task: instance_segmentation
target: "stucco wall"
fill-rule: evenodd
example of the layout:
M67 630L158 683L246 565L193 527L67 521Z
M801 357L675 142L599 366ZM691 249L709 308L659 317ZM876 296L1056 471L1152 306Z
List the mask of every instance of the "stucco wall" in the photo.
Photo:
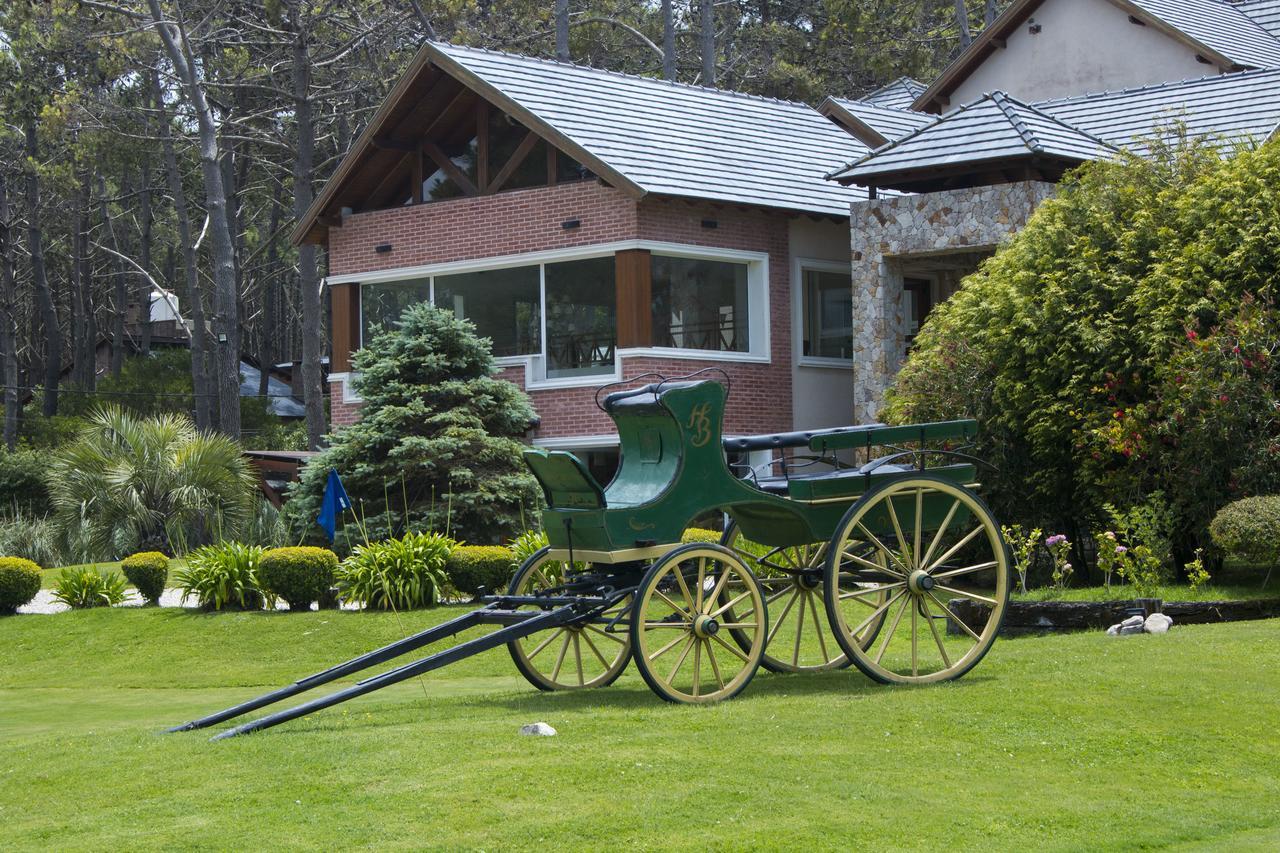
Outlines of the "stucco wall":
M1198 62L1193 49L1151 25L1141 26L1129 22L1127 13L1108 0L1053 0L1044 4L1006 39L1007 47L991 54L973 74L950 95L949 111L997 89L1019 98L1029 101L1201 77L1219 73L1218 67ZM1028 27L1038 23L1041 32L1033 35Z
M1037 205L1055 192L1055 185L1042 182L1023 182L857 202L851 206L851 236L855 373L854 414L860 423L876 419L884 393L897 369L905 346L906 308L902 284L901 264L904 260L925 255L994 247L1024 226Z
M789 227L789 239L792 262L790 271L792 294L791 304L793 315L792 389L793 425L796 430L848 425L853 422L854 373L851 365L822 364L817 360L808 360L801 354L803 329L797 313L801 307L800 292L803 284L801 266L804 260L825 261L837 264L847 263L848 223L799 217L792 220Z

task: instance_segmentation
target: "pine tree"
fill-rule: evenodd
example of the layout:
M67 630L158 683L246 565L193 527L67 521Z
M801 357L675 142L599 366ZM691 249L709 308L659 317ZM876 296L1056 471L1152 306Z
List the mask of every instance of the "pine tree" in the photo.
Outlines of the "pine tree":
M319 536L315 522L330 467L338 471L371 540L412 530L435 530L475 544L497 544L520 532L523 522L535 519L539 505L539 489L521 460L521 438L537 418L524 391L496 377L490 341L477 336L473 325L424 302L405 311L398 328L378 334L355 355L356 387L363 400L360 421L334 434L331 446L310 461L285 510L297 531ZM348 516L347 536L358 536Z

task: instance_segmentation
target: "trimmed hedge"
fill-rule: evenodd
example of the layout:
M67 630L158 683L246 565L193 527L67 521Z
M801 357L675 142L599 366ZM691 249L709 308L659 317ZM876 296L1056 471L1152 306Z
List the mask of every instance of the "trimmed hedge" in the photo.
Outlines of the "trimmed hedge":
M682 543L698 543L702 542L719 543L723 535L720 531L704 528L691 527L685 530L681 538Z
M169 558L162 553L154 551L137 553L125 558L121 563L121 570L126 579L135 587L149 605L158 605L168 577Z
M307 546L271 549L264 553L259 564L258 577L263 590L281 598L287 603L291 611L308 611L313 601L324 599L332 586L339 561L335 553L325 548Z
M451 553L445 567L446 573L457 590L474 595L482 587L488 591L502 593L506 591L514 573L514 556L511 549L500 546L471 546L463 545L455 548Z
M0 614L11 614L16 612L17 608L30 602L37 594L41 585L40 567L32 561L18 557L0 557Z
M1252 563L1265 565L1270 569L1276 562L1280 562L1280 496L1271 495L1245 498L1228 504L1218 511L1209 526L1210 534L1215 544L1228 555Z

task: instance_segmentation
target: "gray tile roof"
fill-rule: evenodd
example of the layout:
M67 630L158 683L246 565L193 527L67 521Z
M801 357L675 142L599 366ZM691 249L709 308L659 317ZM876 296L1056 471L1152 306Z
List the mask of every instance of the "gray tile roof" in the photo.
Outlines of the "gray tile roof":
M1248 138L1261 141L1273 133L1280 122L1280 68L1213 76L1174 83L1037 102L1036 108L1068 124L1106 140L1114 145L1142 151L1141 139L1152 134L1157 126L1176 120L1184 122L1191 137L1219 137L1229 142Z
M918 169L926 169L1036 155L1084 162L1112 149L1105 142L998 91L947 114L904 137L883 146L831 174L832 179L874 183L874 177Z
M830 163L844 162L868 149L809 105L610 72L572 64L431 42L432 57L447 70L449 59L497 90L648 193L847 216L850 202L866 197L864 192L823 180Z
M881 106L864 100L850 100L831 97L830 101L846 112L864 123L888 140L895 140L935 120L935 115L912 111L904 108L894 108Z
M1257 23L1274 36L1280 37L1280 0L1246 0L1235 7Z
M1260 25L1236 7L1222 0L1129 0L1137 7L1174 27L1190 38L1241 66L1256 68L1280 65L1280 42Z
M858 100L863 102L891 109L906 109L927 89L924 84L909 77L902 76Z

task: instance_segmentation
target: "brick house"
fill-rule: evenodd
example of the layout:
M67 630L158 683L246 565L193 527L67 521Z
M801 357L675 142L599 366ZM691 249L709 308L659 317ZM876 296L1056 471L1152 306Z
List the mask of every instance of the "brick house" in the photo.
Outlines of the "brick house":
M504 376L528 391L542 420L530 439L542 446L575 449L601 469L611 468L617 436L593 400L602 385L653 371L672 376L716 365L733 379L725 425L732 432L764 432L847 424L851 416L849 205L867 194L824 179L831 165L866 152L867 147L809 106L474 49L427 43L358 140L293 236L327 246L332 319L331 398L335 426L354 421L360 405L351 383L350 354L371 331L394 321L407 304L426 299L472 320L492 342Z

